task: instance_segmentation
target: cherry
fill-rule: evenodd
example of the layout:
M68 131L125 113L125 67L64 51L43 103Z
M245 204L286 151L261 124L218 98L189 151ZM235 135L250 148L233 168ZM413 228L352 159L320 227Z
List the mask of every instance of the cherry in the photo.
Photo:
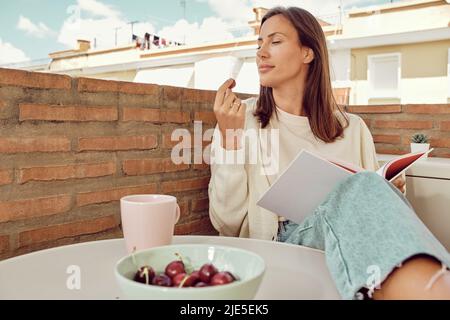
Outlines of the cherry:
M200 279L203 282L208 283L210 282L212 277L218 272L217 268L212 264L204 264L200 269L199 271Z
M172 286L175 287L179 287L180 285L187 276L186 273L180 273L176 275L172 278ZM183 287L187 287L186 282L184 282Z
M184 287L191 287L198 283L200 280L200 276L199 271L193 271L188 277L185 282Z
M210 283L212 286L229 284L235 280L231 273L227 272L218 272L211 278L211 282Z
M175 277L178 274L182 273L186 273L185 269L184 264L183 262L179 260L176 260L171 262L166 266L165 273L165 274L171 278Z
M151 284L153 279L155 275L155 273L152 267L148 266L144 266L140 268L139 268L135 275L134 280L135 281L146 284Z
M171 278L166 275L162 273L153 278L152 283L153 285L160 286L169 287L172 285L172 281Z

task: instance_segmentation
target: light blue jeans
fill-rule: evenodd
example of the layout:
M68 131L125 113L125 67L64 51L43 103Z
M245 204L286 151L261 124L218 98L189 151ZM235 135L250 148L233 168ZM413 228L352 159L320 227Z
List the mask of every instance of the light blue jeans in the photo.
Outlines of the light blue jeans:
M342 182L329 194L324 202L300 225L288 221L280 223L278 241L301 245L323 250L325 254L328 268L343 299L362 299L362 292L373 292L389 275L396 267L409 258L422 254L434 257L444 265L450 268L450 255L442 245L432 234L417 216L405 196L391 184L374 172L363 172L351 176Z

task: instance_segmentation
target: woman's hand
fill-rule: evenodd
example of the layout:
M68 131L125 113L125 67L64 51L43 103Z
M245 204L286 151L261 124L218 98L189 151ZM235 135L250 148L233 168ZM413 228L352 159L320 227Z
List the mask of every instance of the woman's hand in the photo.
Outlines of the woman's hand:
M228 150L236 150L242 148L239 144L243 132L245 121L245 116L246 106L242 102L232 91L236 83L234 79L229 79L221 85L217 92L214 105L214 110L222 137L222 147Z
M406 182L403 176L399 176L399 177L395 179L392 183L404 194L406 191Z

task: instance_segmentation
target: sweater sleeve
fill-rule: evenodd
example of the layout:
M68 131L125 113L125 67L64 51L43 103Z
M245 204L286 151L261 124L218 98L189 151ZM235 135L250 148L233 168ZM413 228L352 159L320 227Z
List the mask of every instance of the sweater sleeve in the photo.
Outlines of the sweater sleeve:
M360 118L361 134L361 155L362 165L364 169L372 171L377 171L380 167L377 158L375 146L372 135L364 120Z
M244 164L225 164L211 163L211 178L208 189L209 201L209 214L212 224L219 233L224 236L238 236L247 213L248 207L248 194L247 173ZM233 151L223 150L227 157L234 157L238 151Z
M208 189L209 201L209 216L214 227L222 236L239 236L248 212L248 175L245 162L247 150L245 143L241 150L226 150L221 146L219 129L216 125L215 132L211 146L211 178ZM252 101L246 100L247 106L246 123L252 109ZM229 162L228 159L234 159L234 161Z

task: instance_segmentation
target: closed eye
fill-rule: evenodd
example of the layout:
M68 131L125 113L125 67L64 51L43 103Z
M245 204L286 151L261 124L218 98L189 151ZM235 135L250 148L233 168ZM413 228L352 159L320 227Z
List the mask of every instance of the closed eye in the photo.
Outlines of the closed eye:
M277 44L281 43L281 41L273 41L272 44ZM261 47L262 46L258 46L257 49L259 50Z

